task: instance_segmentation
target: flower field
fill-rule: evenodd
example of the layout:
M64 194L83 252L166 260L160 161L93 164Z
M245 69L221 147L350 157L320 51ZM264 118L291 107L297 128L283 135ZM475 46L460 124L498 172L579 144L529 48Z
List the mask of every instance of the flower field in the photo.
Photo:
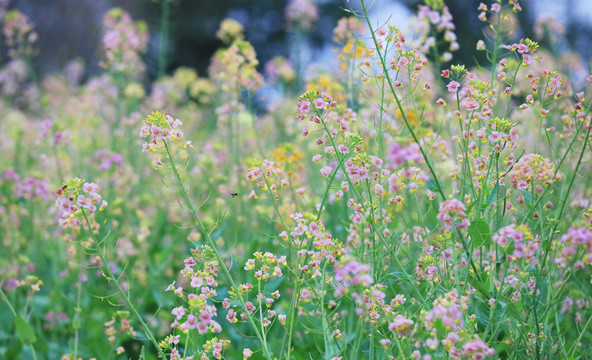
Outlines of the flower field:
M327 359L592 359L592 101L592 74L580 56L543 46L557 41L562 28L550 20L536 23L539 39L519 38L518 0L500 0L477 5L484 36L472 49L488 62L468 65L455 62L461 34L455 33L454 19L442 0L426 0L407 24L374 23L369 16L373 1L353 0L333 30L334 66L308 65L298 54L260 63L238 20L225 19L216 34L222 44L203 75L188 67L166 73L166 51L159 59L160 76L149 83L143 58L149 39L147 26L118 7L104 15L100 75L84 78L84 65L73 59L61 72L39 77L33 64L39 37L32 22L18 10L2 11L2 42L10 50L0 64L0 157L0 359ZM293 0L286 6L287 29L301 39L314 27L319 12L312 0Z

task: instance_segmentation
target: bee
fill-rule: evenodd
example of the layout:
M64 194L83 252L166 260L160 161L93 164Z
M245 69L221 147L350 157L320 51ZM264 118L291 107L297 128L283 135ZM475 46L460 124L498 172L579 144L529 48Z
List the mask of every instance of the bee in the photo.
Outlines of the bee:
M236 192L234 192L232 193L229 194L233 197L232 198L238 197L236 196L240 195Z
M56 194L58 195L62 195L62 194L67 188L67 184L64 184L64 185L56 190Z

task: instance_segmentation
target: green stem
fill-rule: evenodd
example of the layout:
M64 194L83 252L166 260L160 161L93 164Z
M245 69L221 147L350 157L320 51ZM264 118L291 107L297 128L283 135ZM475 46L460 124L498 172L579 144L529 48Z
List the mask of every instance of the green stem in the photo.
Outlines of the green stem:
M196 223L201 229L208 244L213 250L220 266L227 280L230 284L233 290L236 291L237 299L240 303L243 310L247 317L248 321L262 346L262 349L266 358L270 360L274 360L266 345L266 343L252 317L247 310L245 304L241 290L237 286L228 269L214 242L210 237L210 233L199 216L195 207L194 207L182 181L179 173L175 164L167 142L164 140L164 146L174 174L180 189L182 197L185 201L188 212L192 215Z
M364 0L361 0L364 16L370 31L374 43L376 48L380 63L385 72L384 76L385 76L392 94L402 115L404 122L414 141L418 146L424 160L429 169L436 184L438 192L442 199L446 199L439 181L431 162L413 129L410 124L399 97L396 92L392 81L387 71L388 68L384 56L379 50L379 45L368 15L366 6Z
M84 215L90 236L96 245L96 251L102 263L102 270L109 281L113 281L120 295L124 300L131 311L142 326L148 338L156 348L161 358L166 360L166 355L160 347L149 327L133 304L128 296L119 283L119 282L112 272L105 257L104 253L101 249L96 237L92 230L92 227L86 212L83 208L81 213Z
M0 296L5 303L6 303L9 308L10 311L13 315L15 318L17 315L17 314L14 308L10 302L2 288L1 286L0 288Z
M167 64L167 60L166 56L168 45L169 28L170 14L170 0L161 0L161 31L160 35L161 37L160 42L158 62L158 77L161 78L165 75Z

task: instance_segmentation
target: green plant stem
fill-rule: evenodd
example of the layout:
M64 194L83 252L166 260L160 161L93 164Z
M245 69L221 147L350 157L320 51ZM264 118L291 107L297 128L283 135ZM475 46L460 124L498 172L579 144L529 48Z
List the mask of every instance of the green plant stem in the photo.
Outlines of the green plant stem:
M124 300L129 308L140 323L148 338L156 348L161 358L166 360L166 355L160 347L149 327L133 304L128 296L119 283L119 282L112 272L109 266L104 253L101 249L96 237L92 230L92 227L86 212L83 208L82 213L84 216L88 229L90 237L93 239L96 247L96 251L103 265L101 269L109 281L113 281L120 295Z
M80 323L81 303L82 285L82 281L80 279L77 284L77 301L75 310L75 314L73 324L75 332L74 337L74 359L77 359L78 352L79 338Z
M262 336L264 343L264 348L267 348L267 345L263 320L262 297L258 296L259 314L260 327ZM258 280L258 289L261 294L263 293L262 289L261 288L261 280Z
M15 318L17 315L17 314L14 308L9 300L6 295L1 286L0 288L0 296L2 299L7 305L10 311L13 315Z
M159 49L158 66L158 77L161 78L165 75L167 66L167 56L168 40L169 32L170 10L170 0L161 0L161 29L160 36L161 36Z
M384 76L385 76L391 92L401 113L406 126L414 141L418 146L423 158L427 165L437 186L437 191L443 200L446 199L439 181L431 162L413 129L410 124L399 97L396 92L391 79L387 71L388 68L384 57L380 50L376 36L369 19L366 6L364 0L361 0L361 3L365 19L369 28L380 62L380 64L385 72Z
M186 203L185 205L188 211L193 217L196 223L200 228L209 246L213 249L219 264L227 280L230 284L233 290L236 291L237 299L247 317L248 321L262 346L265 357L269 360L273 360L273 357L266 345L266 343L252 317L247 310L245 304L241 291L237 286L228 269L214 242L210 237L210 233L199 216L195 207L194 207L182 181L179 173L174 161L167 142L164 140L164 146L174 174L180 189L182 196Z

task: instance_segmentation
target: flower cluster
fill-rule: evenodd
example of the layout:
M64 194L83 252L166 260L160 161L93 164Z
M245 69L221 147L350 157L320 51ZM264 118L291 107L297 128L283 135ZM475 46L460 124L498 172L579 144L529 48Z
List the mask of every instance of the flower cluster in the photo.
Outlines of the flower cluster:
M265 73L269 81L273 83L279 79L283 84L288 84L293 82L296 78L296 73L294 68L292 64L289 60L281 56L277 56L265 63Z
M393 332L400 336L409 336L413 331L414 320L408 319L403 316L399 314L395 318L391 323L389 323L388 329Z
M94 215L97 210L97 205L99 205L98 211L102 211L107 206L107 202L103 200L98 192L99 188L97 184L84 182L84 180L79 178L72 178L67 180L65 184L60 188L55 191L58 196L55 204L58 208L59 216L59 225L65 227L73 227L78 226L85 217Z
M407 167L395 172L394 172L389 176L388 181L389 185L388 189L390 194L393 195L400 192L406 188L412 192L416 191L418 187L426 183L429 179L428 175L424 171L417 167Z
M566 266L572 259L576 260L575 269L580 269L584 268L584 264L592 265L592 232L589 228L583 227L571 227L566 234L562 235L560 243L556 245L561 249L561 253L557 255L555 262L562 267ZM583 256L579 251L583 248Z
M278 278L283 276L281 266L287 266L286 256L277 257L270 252L254 252L255 257L247 260L244 267L245 272L255 270L253 277L257 280L258 286L258 292L256 296L257 305L250 301L244 302L245 308L243 309L226 297L222 304L224 308L229 310L226 318L230 323L234 323L238 322L238 316L245 323L248 318L247 314L241 311L246 310L250 316L259 309L261 315L263 311L263 306L267 307L266 317L261 316L259 319L264 327L270 326L276 317L280 323L284 325L286 318L286 314L278 314L275 310L271 309L274 304L280 297L280 292L277 290L273 291L264 291L265 287L261 282L270 281L273 277ZM233 290L229 292L231 299L238 300L239 296L243 296L249 293L254 288L251 283L240 284L236 292Z
M457 41L457 37L454 31L456 27L453 22L453 18L447 6L445 6L443 1L432 1L425 5L420 5L416 17L411 23L416 36L411 45L415 48L420 49L422 53L426 54L430 53L432 47L438 46L439 36L442 36L443 40L448 43L448 47L442 55L440 60L445 62L452 60L452 52L457 51L460 47Z
M290 184L287 179L283 177L284 173L282 169L276 166L275 162L265 159L257 161L255 161L249 168L246 175L246 179L253 182L257 181L257 186L262 190L271 192L276 200L279 200L279 190L280 190ZM258 198L253 190L248 197L252 198Z
M141 138L150 137L150 143L144 142L142 146L144 152L151 151L155 152L161 141L166 141L179 139L183 137L184 135L179 126L183 124L179 119L175 119L169 115L161 113L158 111L154 111L144 119L140 132ZM186 145L191 144L188 141Z
M465 205L460 201L456 199L451 199L443 201L440 205L439 212L436 218L441 221L444 225L445 230L449 231L454 224L457 228L465 228L470 225L470 221L465 213L466 209ZM455 219L457 220L455 224Z
M221 49L214 54L208 72L213 83L223 91L228 92L235 92L239 89L245 89L254 93L263 85L263 76L256 70L259 63L256 53L253 47L249 42L236 40L226 49Z
M308 118L312 122L319 124L322 122L323 115L327 114L336 107L336 103L331 96L325 93L320 93L314 90L310 90L299 97L299 101L296 106L296 116L300 121Z
M496 355L494 349L490 348L476 335L472 335L467 331L464 317L468 307L468 298L459 296L458 291L455 289L434 300L432 309L422 316L423 320L423 325L431 332L431 336L424 341L424 346L432 350L436 350L441 344L447 352L450 357L454 359L484 359L488 356Z
M513 187L522 190L529 190L534 189L538 194L542 193L543 189L541 185L550 185L555 179L555 166L549 159L545 158L541 155L535 154L527 154L522 157L512 168L507 174L510 178Z
M363 34L365 30L365 26L358 18L354 17L344 17L339 19L337 25L333 30L333 41L337 43L342 43L347 41L351 39L353 34Z
M374 282L370 273L370 265L360 263L354 259L348 258L350 259L345 258L334 264L334 268L335 274L334 279L338 284L334 296L339 297L342 293L346 292L349 287L354 287L359 286L363 288L366 288Z
M289 29L301 29L305 31L311 31L315 22L319 18L318 9L313 0L290 0L285 9L286 21Z
M219 333L222 329L219 323L213 319L217 316L217 309L215 305L207 303L217 295L216 287L218 286L217 278L218 274L218 264L211 248L207 246L202 247L191 250L192 256L184 260L185 267L180 271L181 278L180 281L183 285L177 286L175 281L167 287L166 291L172 291L178 296L187 302L186 306L182 305L172 309L171 313L175 318L170 327L176 329L184 333L195 330L201 335L208 333ZM178 336L172 336L177 342L172 342L171 359L175 358L173 355L176 350L176 345L178 342ZM188 286L188 291L184 290L183 286Z
M241 41L244 37L244 28L241 23L235 20L230 18L225 18L220 24L220 28L216 33L216 37L226 44L231 44L236 40Z
M38 39L38 35L34 30L34 28L28 17L17 10L10 10L3 16L3 27L2 31L9 49L8 54L11 58L30 57L36 53L33 46Z
M537 263L537 257L540 246L540 240L534 238L529 228L525 225L518 226L513 224L502 228L492 237L492 241L505 249L508 261L520 261L523 259L529 264L533 265Z
M105 51L105 60L102 65L115 73L127 74L134 78L141 74L144 69L144 65L141 59L141 54L145 52L148 39L148 30L146 24L142 22L138 22L134 23L129 14L120 8L114 8L106 14L103 22L104 26L103 44Z
M48 201L54 199L45 181L34 177L21 178L16 179L14 186L14 191L13 196L18 199L18 198L31 199L29 200L38 199L45 201Z
M539 55L533 55L539 52L538 51L539 46L537 42L534 41L527 38L528 39L521 39L519 43L515 43L510 45L503 45L504 48L513 52L517 53L516 55L521 57L524 64L526 66L531 64L533 60L541 63L541 59Z
M254 277L259 281L261 280L265 281L270 279L270 277L281 277L283 274L280 265L287 266L286 255L278 258L273 254L269 252L261 253L263 252L256 252L253 254L255 258L248 259L244 267L245 271L255 270Z

